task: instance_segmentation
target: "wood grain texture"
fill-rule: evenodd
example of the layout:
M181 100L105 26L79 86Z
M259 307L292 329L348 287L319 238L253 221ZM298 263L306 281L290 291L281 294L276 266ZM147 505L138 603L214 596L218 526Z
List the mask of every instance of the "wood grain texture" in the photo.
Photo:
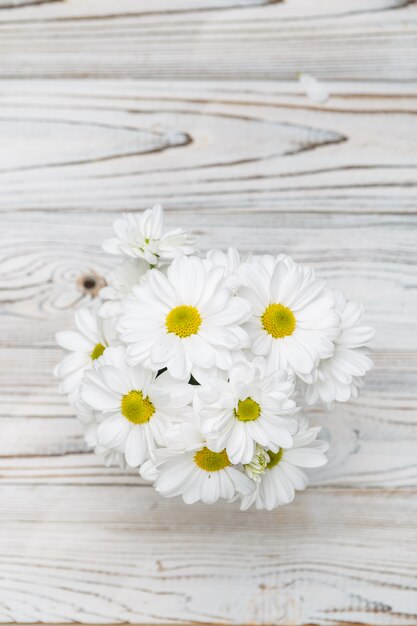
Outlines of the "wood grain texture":
M417 141L417 84L389 85L385 83L329 84L331 98L322 105L312 103L302 92L298 83L254 82L154 82L75 81L23 82L1 81L0 86L0 139L11 149L0 155L0 210L99 211L138 210L159 199L167 207L193 212L197 210L250 211L256 208L271 211L382 213L414 213L417 202L417 158L414 146ZM24 151L23 146L28 140L33 149Z
M206 0L155 1L145 0L115 0L105 3L94 0L72 0L18 8L0 13L0 76L7 77L41 78L100 77L167 79L212 79L293 80L299 72L313 72L321 78L331 80L369 80L414 81L417 69L417 14L415 2L408 0L329 0L318 2L303 0L274 1Z
M312 263L321 277L326 278L333 287L342 289L349 298L363 302L366 308L366 320L377 328L374 347L384 351L413 351L417 345L417 332L414 313L417 308L417 253L415 244L417 236L417 215L342 215L328 214L248 211L229 214L223 211L199 211L197 216L185 211L168 210L167 225L191 226L200 248L237 246L244 252L275 254L279 251L292 255L301 262ZM16 213L2 214L2 246L0 250L0 285L3 302L2 324L5 332L0 340L0 347L54 347L54 333L72 321L74 307L85 299L77 284L79 276L90 272L105 273L116 262L115 258L104 254L99 244L111 234L111 219L116 215L79 213ZM53 358L49 358L46 369L52 366Z
M0 557L4 579L0 594L3 621L13 619L64 622L74 619L85 622L124 622L169 623L189 621L204 623L298 624L303 622L330 624L345 621L369 622L370 614L375 625L391 623L413 626L415 622L413 598L416 581L416 565L411 546L415 544L415 526L416 502L408 491L343 491L314 488L299 497L293 505L268 515L253 511L243 515L227 505L189 507L161 499L148 488L117 487L19 486L1 487L1 496L7 504L2 511L2 549ZM398 539L392 542L393 528Z
M229 624L349 626L414 626L417 622L417 456L417 252L417 4L406 0L63 0L0 0L0 321L0 624ZM329 465L310 474L312 487L293 503L270 514L253 511L243 514L230 505L188 507L177 501L162 500L132 472L105 468L86 447L78 424L58 390L51 370L62 354L53 341L55 332L72 324L73 311L90 297L81 289L81 277L93 273L103 276L115 263L100 250L100 242L110 234L110 220L124 210L142 210L158 200L165 205L168 225L190 226L202 249L235 245L244 251L292 254L299 261L313 264L320 276L366 306L366 321L378 330L373 342L375 366L359 399L328 411L314 410L311 421L323 424L323 436L331 442ZM308 72L325 81L331 97L324 104L309 101L296 79L299 72Z
M102 253L97 243L110 233L102 214L68 214L3 213L3 246L0 267L3 298L1 368L0 426L4 435L0 444L0 487L5 490L4 501L15 507L24 499L27 518L5 523L8 532L2 545L8 549L8 538L15 535L22 543L16 553L26 555L31 543L24 530L28 522L37 536L54 537L59 544L71 545L71 565L64 563L59 580L55 575L55 555L52 564L39 557L44 551L39 545L29 560L13 560L12 571L18 571L19 589L13 593L3 620L27 621L29 615L45 621L118 619L145 622L176 620L246 623L299 624L308 620L328 625L353 619L372 624L413 624L412 609L415 593L403 576L414 576L400 558L401 585L391 567L386 571L378 560L373 566L374 578L368 585L370 553L356 564L354 573L345 574L345 559L357 559L358 528L350 516L361 518L363 536L372 536L385 564L392 560L382 536L374 537L374 530L381 531L381 520L368 521L365 503L373 509L375 496L385 502L383 530L397 547L398 528L388 516L399 515L414 529L412 516L402 503L415 503L417 398L415 388L417 361L413 331L415 246L414 215L391 216L240 212L229 216L221 212L200 212L194 230L203 247L239 243L244 250L276 252L282 249L302 261L314 263L320 274L347 291L350 297L366 301L367 321L377 326L375 367L359 400L336 408L334 415L315 411L314 421L324 423L324 436L332 442L330 464L321 471L313 472L308 514L303 509L289 525L313 519L323 533L312 558L303 564L298 536L286 539L289 547L299 553L300 562L269 565L272 537L282 522L261 514L268 540L251 566L263 574L241 575L241 564L223 574L221 586L226 585L231 598L223 596L206 560L194 570L195 560L203 557L169 527L159 533L151 520L147 532L167 555L167 538L184 565L173 564L172 588L162 572L154 579L145 568L146 594L126 590L125 575L136 561L129 555L128 569L117 573L111 557L104 574L102 561L85 550L86 526L93 527L94 544L105 559L111 537L99 533L84 500L118 497L155 498L151 507L166 506L173 516L184 509L182 503L163 504L140 485L135 472L124 473L117 469L105 470L97 459L87 451L78 426L63 398L59 396L51 371L61 352L54 346L53 333L70 322L74 308L83 297L77 288L79 275L90 272L104 273L111 263ZM123 506L110 526L118 535L127 533L125 547L113 542L114 558L125 559L128 542L133 540L138 556L149 543L148 535L130 527L120 530L117 525ZM335 534L323 521L331 511L347 518L351 524L343 542L337 534L333 565L328 563L329 544L322 545L328 533ZM49 527L47 521L67 498L76 498L71 507L78 528L69 533L69 526ZM203 543L206 530L191 510L185 525ZM171 210L167 217L169 224L186 225L190 213ZM239 560L254 540L249 532L234 556ZM218 524L239 513L220 506ZM215 537L216 557L222 564L223 544ZM9 580L10 556L7 550L2 573ZM35 493L39 496L38 512L44 519L33 518ZM407 555L415 557L415 542L407 542ZM361 513L349 498L363 497ZM153 549L148 558L153 567L159 559ZM203 507L202 514L211 526L211 511ZM326 494L327 506L322 510L322 501L316 493ZM35 585L31 587L36 570L42 574ZM176 602L183 593L188 599L184 605ZM392 318L401 320L396 331L392 327ZM241 599L255 595L248 605ZM135 514L142 520L142 506Z

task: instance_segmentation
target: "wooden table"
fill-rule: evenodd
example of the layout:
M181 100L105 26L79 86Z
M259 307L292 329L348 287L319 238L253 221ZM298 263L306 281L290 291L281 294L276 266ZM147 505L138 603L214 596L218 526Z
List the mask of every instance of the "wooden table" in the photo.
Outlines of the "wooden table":
M0 0L0 285L1 289L0 504L0 621L4 623L103 623L352 624L414 626L417 622L416 568L417 404L417 121L417 5L405 0L173 0ZM143 210L157 200L165 205L168 223L191 227L203 248L233 244L246 251L293 254L300 262L312 263L330 283L366 305L366 320L377 328L374 369L360 398L330 412L314 411L332 445L329 466L312 474L313 486L289 506L268 514L254 511L243 514L230 505L192 506L160 498L133 474L106 468L87 450L78 425L52 377L52 367L61 357L53 333L70 325L74 308L89 296L79 290L83 275L106 271L113 262L100 251L100 243L110 232L109 220L123 210ZM296 79L299 72L311 73L327 85L331 98L322 104L308 99Z

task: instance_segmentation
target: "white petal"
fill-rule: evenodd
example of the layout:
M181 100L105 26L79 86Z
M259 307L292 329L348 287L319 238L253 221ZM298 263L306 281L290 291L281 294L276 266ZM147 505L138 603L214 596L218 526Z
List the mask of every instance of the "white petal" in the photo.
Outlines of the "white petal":
M271 472L273 473L273 484L276 495L280 502L287 504L293 500L295 494L294 491L294 487L289 477L283 471L280 466L276 466Z
M214 472L212 473L206 473L201 484L201 489L200 496L202 501L207 504L214 504L220 497L219 472Z
M313 448L308 447L304 448L297 448L291 449L285 452L285 458L288 462L300 467L307 467L311 468L323 466L327 463L327 460L323 453Z
M280 463L281 468L287 475L293 484L295 489L299 490L303 490L307 487L309 483L308 478L304 471L297 467L287 462L283 459Z
M214 315L210 315L210 323L213 324L223 326L242 323L248 319L251 313L251 307L250 302L240 297L232 297L222 311Z
M101 338L99 335L97 314L93 314L93 312L88 308L79 308L75 313L75 322L78 330L95 344L100 342Z
M131 467L136 467L142 464L146 458L147 452L144 436L143 428L139 425L134 425L131 429L127 437L125 451L125 456L127 464Z
M82 368L72 373L65 377L59 388L62 394L70 394L75 391L80 384L83 376L84 370Z
M232 480L238 493L244 495L248 495L252 493L256 488L256 484L247 476L242 472L233 467L229 467L224 470L228 473Z
M143 479L148 481L153 482L157 479L158 475L158 471L153 461L149 460L148 460L141 466L140 471L140 475Z
M216 358L216 353L209 343L197 335L192 335L183 340L183 344L185 352L191 363L199 367L208 368L212 367L214 365Z
M176 357L168 362L167 365L169 373L177 380L188 380L190 375L191 365L187 359L185 353L184 348L181 344L180 349Z
M129 381L118 368L110 365L102 365L99 370L99 373L102 378L104 384L107 389L115 395L122 396L128 393L131 389Z
M109 447L118 447L124 443L129 432L130 426L127 420L125 420L121 415L116 415L105 419L102 423L99 424L97 432L98 438L101 445Z
M175 333L168 333L160 336L157 342L153 345L151 352L151 359L156 363L167 363L169 360L174 359L177 353L181 348L180 344L181 340Z
M121 253L119 240L116 238L111 238L106 240L102 242L102 247L104 251L111 254L120 255Z
M304 346L291 335L283 340L276 340L278 341L286 341L286 354L289 363L297 373L303 373L308 374L313 370L315 363L314 359Z
M178 304L178 296L168 278L161 272L155 269L150 272L148 280L149 285L153 292L160 300L164 308L168 310L174 307Z
M56 341L58 345L68 350L75 352L86 352L90 353L94 349L95 344L83 335L75 331L63 331L56 333Z
M54 369L54 375L59 378L63 378L78 370L86 367L91 364L91 360L89 356L84 353L75 352L67 355Z
M323 103L327 101L329 97L329 92L327 88L323 83L318 81L315 77L307 74L302 74L299 79L300 84L305 91L306 95L312 102L317 103Z
M95 385L84 384L81 389L81 396L86 403L93 408L100 411L117 410L120 406L120 395Z

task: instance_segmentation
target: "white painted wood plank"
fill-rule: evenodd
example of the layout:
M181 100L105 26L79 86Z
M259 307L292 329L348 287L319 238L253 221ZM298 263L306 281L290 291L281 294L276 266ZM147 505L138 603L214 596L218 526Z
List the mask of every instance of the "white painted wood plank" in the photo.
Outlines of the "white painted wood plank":
M264 15L264 12L259 13L258 8L276 4L276 0L117 0L109 0L105 2L98 0L67 0L63 3L52 0L0 0L0 8L9 9L1 14L1 21L26 21L30 18L50 20L105 18L121 16L146 16L157 17L188 13L192 14L213 11L215 15L223 9L222 19L228 20L239 15L240 20L244 21L252 19L254 15ZM408 0L349 0L323 0L319 3L313 3L306 0L292 0L279 7L279 15L288 20L302 19L307 20L320 17L325 18L381 12L405 7L409 4ZM206 19L210 21L213 16L205 14ZM235 9L231 12L226 10Z
M296 577L286 563L284 575L269 558L269 543L259 548L266 560L258 566L263 573L270 564L266 587L252 592L253 576L243 579L228 570L223 581L232 601L213 584L206 559L200 570L192 568L197 556L169 527L158 533L154 527L149 531L157 544L171 538L174 552L185 554L179 569L190 568L189 577L182 577L161 597L153 592L154 579L145 567L144 577L151 586L144 595L135 588L118 595L126 586L115 565L126 553L126 544L113 545L115 560L107 561L104 589L95 578L104 576L100 565L97 571L97 554L107 555L109 535L85 532L85 525L96 529L95 517L52 528L47 524L73 492L101 484L98 498L107 497L111 488L113 501L123 498L123 488L150 494L151 490L134 487L134 476L122 476L116 469L106 473L92 456L84 453L82 441L51 376L51 369L60 352L53 348L53 332L67 323L80 296L76 283L83 272L101 271L109 266L97 244L110 232L106 213L3 213L0 281L3 309L0 324L3 357L0 373L3 392L0 405L10 442L20 436L19 443L4 450L0 463L1 484L26 501L26 518L9 530L20 547L11 561L7 551L2 575L14 584L6 588L8 603L2 620L85 621L128 619L143 621L199 620L214 621L277 623L301 624L312 616L321 624L348 619L374 624L413 624L408 563L401 558L393 575L392 555L387 547L388 535L393 542L399 529L385 526L398 505L407 516L405 503L383 497L387 509L369 523L378 525L373 551L379 555L374 563L370 583L368 568L361 576L346 574L345 559L357 559L358 524L364 524L362 511L340 497L355 494L354 485L368 495L365 486L413 486L407 497L414 498L416 476L415 453L416 398L414 381L416 366L414 310L415 260L415 215L344 215L242 211L226 214L219 210L199 212L193 218L193 231L201 238L201 248L234 243L245 250L278 252L281 248L301 261L313 262L321 273L352 296L365 301L368 319L377 325L377 367L359 401L343 408L336 422L327 418L326 429L334 442L331 466L313 478L333 499L323 508L322 499L311 499L311 509L298 512L301 523L318 524L324 537L335 530L323 524L322 513L361 517L350 530L352 541L329 562L327 551L319 565L310 568L310 551L299 552ZM84 552L85 573L81 575L78 561L60 571L67 584L56 578L56 563L46 565L39 557L47 550L35 542L44 532L52 541L52 553L56 554L54 541L66 545L66 552L79 553L80 540L94 542L94 553ZM40 494L39 507L43 508L43 521L34 523L32 502L19 488ZM168 223L188 226L191 212L168 209ZM80 500L71 502L81 516L90 514L80 493ZM254 527L238 545L253 544ZM256 596L249 609L241 598ZM148 567L157 567L154 549ZM188 601L179 607L176 599L187 595ZM176 504L163 513L176 516ZM127 533L137 542L137 528ZM217 509L220 521L229 513ZM344 491L332 491L336 485L344 485ZM118 528L117 515L109 525ZM62 489L51 501L54 489ZM5 546L9 546L9 534L5 534ZM403 499L402 491L391 494ZM198 525L199 541L204 530ZM26 536L28 524L34 531ZM140 546L136 557L144 556ZM235 553L240 562L244 553ZM367 507L375 504L367 497ZM329 584L333 585L329 603ZM308 498L318 493L313 489Z
M167 555L166 540L170 538L174 552L186 555L174 568L191 568L185 584L183 575L161 600L159 583L155 597L154 578L147 568L158 568L155 548L142 574L147 583L145 596L135 588L118 595L127 585L107 551L111 537L98 531L82 494L72 506L86 522L74 521L51 528L48 522L72 496L72 489L84 490L89 485L102 485L97 499L110 497L108 489L118 489L112 500L123 498L124 485L150 499L151 490L138 487L134 475L123 476L118 470L104 471L92 456L86 454L75 420L47 416L71 414L58 394L50 370L60 352L52 347L54 329L68 321L76 299L75 281L83 271L101 270L106 265L97 244L109 231L102 214L72 215L38 214L2 214L4 242L1 278L6 314L1 317L2 328L8 332L3 354L1 407L6 416L16 416L1 421L10 448L3 448L0 463L1 485L8 485L17 498L25 500L26 518L9 530L20 548L4 558L3 576L14 584L6 589L9 604L4 619L49 621L64 620L112 622L118 619L153 621L186 620L300 624L311 619L323 624L349 619L375 624L412 624L409 576L410 566L400 557L395 575L387 543L394 529L385 530L388 516L396 514L394 506L401 506L402 514L407 515L403 501L382 498L387 508L368 524L378 526L372 555L365 558L374 563L370 582L368 564L361 575L350 569L357 558L358 524L364 524L364 501L373 510L376 493L366 491L366 486L413 486L416 480L415 449L416 398L414 382L416 358L402 319L397 333L392 330L392 314L387 315L377 358L377 365L360 400L341 408L335 417L324 418L327 434L333 442L331 465L312 479L329 490L340 484L349 490L321 492L332 497L325 507L321 498L310 499L309 511L291 508L299 523L290 518L288 523L315 524L325 536L335 530L323 524L322 515L356 516L353 528L343 530L343 546L329 562L328 545L321 559L304 549L295 565L271 563L269 542L259 547L262 556L255 566L262 574L245 578L228 571L222 580L233 600L218 590L206 559L200 570L192 567L199 555L189 551L189 540L179 538L168 525L159 533L153 524L149 532ZM301 260L317 263L320 272L343 285L355 298L366 292L379 315L373 320L381 324L381 302L396 302L396 314L411 315L413 301L409 299L414 250L414 216L352 216L237 213L233 215L200 212L193 229L201 235L202 247L240 243L245 250L277 252L281 246ZM46 550L35 542L42 535L52 538L52 553L56 555L55 540L78 555L81 542L94 540L95 553L83 552L82 563L62 564L64 556L57 556L66 585L56 574L56 564L39 560ZM25 488L39 494L43 521L34 523L34 503L18 490ZM168 223L188 224L189 212L168 211ZM360 510L341 497L366 492ZM177 516L177 504L157 501L150 508L170 505L162 517ZM136 528L127 532L143 562L143 549L135 544L141 535ZM203 529L192 511L187 526L196 519L196 537L203 542ZM117 563L126 553L125 546L112 544ZM232 513L220 507L216 512L220 525ZM255 527L239 543L253 545ZM400 294L393 288L399 276L406 276ZM101 563L97 566L97 553L107 559L104 575ZM385 277L378 288L372 280L376 276ZM176 602L185 593L189 599L182 605ZM362 267L369 262L360 288ZM84 527L95 528L91 540ZM119 529L116 515L109 526ZM27 521L35 531L26 536ZM327 600L330 580L332 585L331 603ZM402 492L393 492L390 497L403 498ZM314 489L304 497L313 498L318 492ZM203 514L210 523L213 510ZM222 563L223 547L215 558ZM57 295L69 293L62 303ZM283 537L275 548L281 553ZM254 596L248 605L241 599ZM146 546L154 545L146 534ZM253 573L253 561L245 567ZM69 527L77 529L75 536L70 534ZM367 525L363 536L371 536ZM55 297L48 293L52 283ZM353 539L346 544L345 533ZM4 542L9 547L9 533Z
M31 17L36 17L44 19L84 19L94 17L107 17L133 15L144 15L164 13L178 13L220 9L253 7L269 4L270 0L121 0L109 0L105 2L98 0L67 0L63 2L52 0L0 0L0 9L9 9L0 17L7 22L11 20L24 21ZM380 0L368 0L366 9L371 10L381 10L387 7L400 6L404 3L394 0Z
M304 623L336 624L355 621L380 625L413 626L417 620L415 600L416 555L415 528L416 500L409 491L353 491L313 489L299 497L294 504L267 515L255 511L243 514L226 505L190 506L161 499L149 489L129 487L50 486L0 487L0 497L5 504L2 511L0 562L1 572L0 605L5 616L49 622L79 621L97 623L128 621L144 623L182 622L275 624L296 625Z
M0 75L4 77L52 77L102 77L168 79L173 77L197 80L201 78L234 80L238 78L283 80L294 79L299 72L315 72L322 78L337 80L368 80L413 81L417 70L415 33L417 24L415 3L405 0L369 0L365 2L338 0L315 3L308 0L291 0L276 2L217 0L214 4L206 1L138 2L134 0L109 0L105 3L92 0L73 0L2 10L0 16L4 22L0 27Z
M189 212L169 211L166 217L169 225L191 226L201 248L236 246L244 252L267 253L287 252L298 261L312 264L320 276L328 279L330 285L345 292L347 297L365 303L366 321L376 327L377 331L373 344L380 351L417 350L417 331L415 320L417 305L417 257L416 246L417 218L413 216L339 216L314 214L246 213L201 212L193 216ZM3 313L0 319L0 347L54 347L54 333L72 322L73 308L84 298L77 284L81 275L96 271L99 275L117 261L101 252L100 244L111 232L110 220L104 214L60 214L8 214L2 216L2 246L0 250L0 285L3 302ZM28 352L29 368L34 368L35 360L48 358L48 367L53 366L53 357ZM19 366L20 357L12 351L6 358Z
M262 0L0 0L0 77L14 79L0 81L0 143L8 149L0 152L0 389L0 622L171 623L177 622L338 625L355 622L377 626L413 626L416 622L416 374L417 370L416 297L416 217L417 9L408 0L289 0L279 3ZM276 253L282 250L316 266L321 275L367 306L367 321L377 326L375 367L359 400L337 408L334 414L315 413L332 445L329 466L312 473L313 487L290 506L269 515L253 512L243 515L227 505L187 507L179 502L162 500L131 473L107 470L86 450L78 425L57 389L50 370L60 355L53 342L54 332L68 324L74 308L84 297L76 285L81 275L111 267L97 245L110 232L107 220L121 210L142 209L161 199L167 207L169 224L191 225L203 248L232 243L244 250ZM298 72L310 72L329 83L330 100L320 105L308 100L296 81ZM15 81L17 77L58 79Z
M57 350L35 350L27 348L3 352L1 381L0 418L0 482L11 484L23 483L96 484L138 484L136 472L124 473L117 469L107 470L93 455L89 455L82 438L81 430L64 398L59 395L51 371L57 356ZM375 353L376 368L368 376L367 383L358 400L337 406L331 411L315 410L312 416L313 422L323 426L323 437L330 441L329 465L322 470L311 472L312 484L351 487L368 487L417 486L417 464L415 452L417 445L417 398L415 384L417 369L417 354L403 353Z
M297 83L255 82L224 83L130 82L73 81L19 82L1 81L0 86L0 140L11 148L0 155L0 210L111 211L141 209L158 199L169 207L185 210L251 211L255 209L282 211L414 213L417 201L417 176L416 135L417 89L415 85L329 84L331 99L322 105L310 103Z
M367 384L359 400L336 408L334 413L316 412L316 417L325 427L324 435L331 441L331 464L313 477L316 484L363 486L411 486L416 484L415 449L416 445L417 401L414 382L417 369L417 346L413 313L415 306L415 289L409 289L415 283L415 216L347 216L274 214L269 213L227 215L200 212L194 222L194 229L203 246L237 244L245 251L276 253L283 250L301 261L314 263L321 274L352 297L365 302L368 322L377 326L375 369L367 378ZM62 354L54 345L54 332L70 324L74 307L82 296L77 287L82 272L102 272L107 263L97 244L110 233L101 213L91 215L79 214L75 223L71 215L32 214L3 214L4 242L0 260L0 283L4 299L4 314L0 319L3 339L1 351L0 380L3 391L0 402L3 429L8 433L0 447L1 478L6 482L111 483L134 484L137 480L116 470L107 473L95 459L88 458L77 424L69 418L71 410L58 392L51 370ZM169 224L189 225L188 212L170 211L167 216ZM392 319L398 320L393 329Z
M417 373L398 372L398 380L393 380L384 393L382 387L387 387L386 380L394 378L391 372L382 371L374 373L358 401L335 407L333 411L317 410L310 415L312 423L323 427L322 437L330 442L329 463L324 469L309 472L312 484L361 488L372 487L417 487L417 461L415 452L417 448L417 394L411 397L409 390ZM100 460L89 452L83 440L81 428L75 418L63 416L72 413L62 398L61 417L56 417L55 408L46 402L38 404L39 412L43 409L44 416L22 417L26 412L30 412L42 398L36 398L30 404L30 397L22 402L6 394L1 403L1 413L6 409L8 400L12 409L8 417L0 417L0 484L28 484L108 484L133 485L141 482L136 471L122 471L118 468L106 469ZM402 377L402 387L396 389Z
M0 383L2 391L0 402L0 417L68 417L72 414L63 397L59 394L56 381L52 375L53 366L58 362L62 355L58 349L9 348L1 350L0 369ZM375 368L366 379L367 384L362 394L362 399L352 403L352 408L360 404L360 412L371 419L377 415L382 422L410 424L416 424L415 406L416 396L415 378L417 371L417 352L378 352L374 354Z

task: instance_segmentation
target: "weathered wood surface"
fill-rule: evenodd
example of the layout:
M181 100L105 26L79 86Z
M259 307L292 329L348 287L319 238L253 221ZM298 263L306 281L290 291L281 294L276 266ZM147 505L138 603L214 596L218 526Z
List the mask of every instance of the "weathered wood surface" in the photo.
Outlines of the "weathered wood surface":
M417 83L329 83L330 99L321 105L307 99L297 82L240 81L236 82L124 82L82 81L0 82L0 140L10 148L0 153L0 210L97 211L114 211L143 208L158 199L168 208L230 212L252 212L254 207L265 210L366 213L414 213L417 202ZM29 140L31 149L24 149Z
M0 0L0 525L0 623L174 623L289 624L413 626L417 623L417 453L417 216L417 4L404 0L289 0L282 2L263 0ZM319 274L366 306L366 321L376 327L375 366L359 399L328 412L314 411L331 445L329 466L311 473L313 486L290 506L270 514L251 512L244 514L227 505L191 507L160 499L131 472L105 468L85 447L78 424L58 391L50 370L62 354L54 344L54 333L70 324L74 309L87 297L78 289L80 275L105 272L114 263L101 252L99 244L110 232L109 220L123 210L142 209L159 200L166 206L168 223L191 227L203 249L237 244L243 251L286 252L315 266ZM297 72L309 72L326 81L331 96L324 104L309 101L296 80Z
M415 519L417 504L412 491L312 489L299 497L294 504L270 515L252 511L245 515L222 506L173 506L172 502L155 498L150 489L118 486L13 486L0 487L1 496L8 503L2 512L4 545L0 557L4 579L0 594L3 620L62 622L70 618L83 622L124 621L155 623L183 622L292 624L309 623L335 624L343 619L360 623L416 625L412 595L415 588L415 559L411 546L415 545Z
M57 0L33 6L33 0L27 0L27 5L11 9L11 0L4 0L7 11L0 11L0 74L8 77L93 78L202 79L293 80L297 72L310 72L329 80L369 80L414 81L417 70L416 9L414 0L288 0L281 2L274 0L124 0L99 1L95 0Z

